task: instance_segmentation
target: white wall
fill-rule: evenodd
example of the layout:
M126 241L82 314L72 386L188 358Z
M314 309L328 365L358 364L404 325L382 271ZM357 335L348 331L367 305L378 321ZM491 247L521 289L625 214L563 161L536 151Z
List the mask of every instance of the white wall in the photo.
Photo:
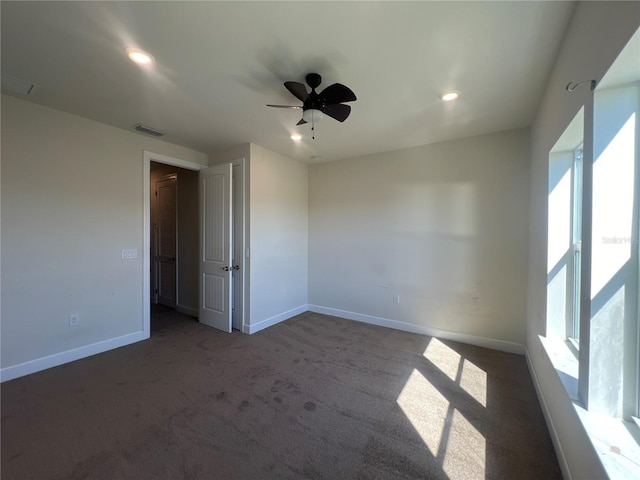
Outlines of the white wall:
M304 311L308 302L307 291L308 267L308 166L302 163L256 145L250 144L250 208L250 231L249 248L251 260L250 269L250 312L249 316L250 332L254 332Z
M578 5L549 81L532 129L531 213L527 326L527 341L528 357L542 400L565 475L578 479L587 478L607 478L600 462L554 369L544 351L538 336L545 334L547 262L547 214L548 162L550 150L582 106L585 106L585 153L591 151L593 143L593 96L586 84L569 94L564 88L567 83L601 78L640 23L640 5L636 2L583 2Z
M525 340L526 272L528 219L529 157L529 135L528 128L506 132L440 143L337 162L312 165L310 169L310 223L309 276L310 304L336 310L336 313L376 322L381 318L394 321L390 325L415 331L460 334L467 341L515 351ZM400 298L394 305L394 295Z
M142 310L143 286L142 258L143 250L143 149L206 165L208 155L3 95L1 107L2 159L2 293L1 362L3 378L10 377L98 351L100 347L140 339L143 328ZM121 258L121 249L138 249L138 258L127 260ZM71 313L80 315L80 325L68 327Z

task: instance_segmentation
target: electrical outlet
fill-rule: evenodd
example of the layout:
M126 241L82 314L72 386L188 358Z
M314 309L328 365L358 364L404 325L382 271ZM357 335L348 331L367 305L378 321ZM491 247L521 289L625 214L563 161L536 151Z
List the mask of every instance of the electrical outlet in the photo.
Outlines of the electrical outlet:
M70 315L69 316L69 326L77 326L79 323L80 319L78 314L72 314Z

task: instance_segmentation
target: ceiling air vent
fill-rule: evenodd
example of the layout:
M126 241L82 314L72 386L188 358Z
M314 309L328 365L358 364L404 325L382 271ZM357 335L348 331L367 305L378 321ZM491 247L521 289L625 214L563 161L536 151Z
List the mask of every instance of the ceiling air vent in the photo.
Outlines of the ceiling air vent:
M136 124L133 128L137 131L144 134L157 137L161 137L165 135L166 133L156 129L140 124Z
M34 96L38 88L37 85L22 79L3 73L1 73L1 86L3 90L10 92L28 96Z

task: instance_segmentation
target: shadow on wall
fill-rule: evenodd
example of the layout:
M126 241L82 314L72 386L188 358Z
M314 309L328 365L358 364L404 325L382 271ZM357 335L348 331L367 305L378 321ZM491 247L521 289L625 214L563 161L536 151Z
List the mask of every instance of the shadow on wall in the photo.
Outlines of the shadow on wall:
M345 311L473 336L523 344L525 329L523 320L526 301L526 252L528 224L528 130L515 130L507 132L423 146L356 159L312 166L310 180L310 303Z

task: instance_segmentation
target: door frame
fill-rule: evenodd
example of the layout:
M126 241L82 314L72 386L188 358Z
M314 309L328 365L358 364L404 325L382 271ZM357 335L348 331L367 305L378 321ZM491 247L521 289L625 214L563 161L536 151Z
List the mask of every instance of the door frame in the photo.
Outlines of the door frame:
M142 242L143 246L142 259L142 331L144 340L150 338L150 304L151 300L150 293L151 282L150 275L150 238L151 234L150 227L151 222L150 213L150 165L151 161L197 171L213 165L205 165L149 151L143 150L142 168L143 172L143 209ZM248 309L248 292L246 287L249 257L246 247L247 227L247 193L245 178L247 168L244 157L229 162L233 165L241 165L242 185L243 190L241 211L242 225L242 250L245 254L241 270L242 280L241 278L243 300L241 304L243 308L240 313L243 327L243 333L248 333L245 322Z
M248 271L249 257L249 252L247 246L247 223L248 219L246 215L247 192L246 185L246 167L244 158L240 158L232 161L232 184L233 192L232 221L233 235L232 256L234 261L240 266L239 270L234 272L232 276L233 300L232 312L238 304L239 308L237 314L240 325L240 330L244 333L249 333L248 325L244 322L248 308L248 290L245 288ZM239 241L236 237L237 230L236 219L239 219ZM235 253L239 249L241 259L235 258ZM241 299L239 303L235 301L239 290ZM236 196L236 188L240 189L240 194ZM240 178L236 181L234 175L237 173ZM239 282L234 281L236 274L239 278ZM232 315L232 325L235 323Z

